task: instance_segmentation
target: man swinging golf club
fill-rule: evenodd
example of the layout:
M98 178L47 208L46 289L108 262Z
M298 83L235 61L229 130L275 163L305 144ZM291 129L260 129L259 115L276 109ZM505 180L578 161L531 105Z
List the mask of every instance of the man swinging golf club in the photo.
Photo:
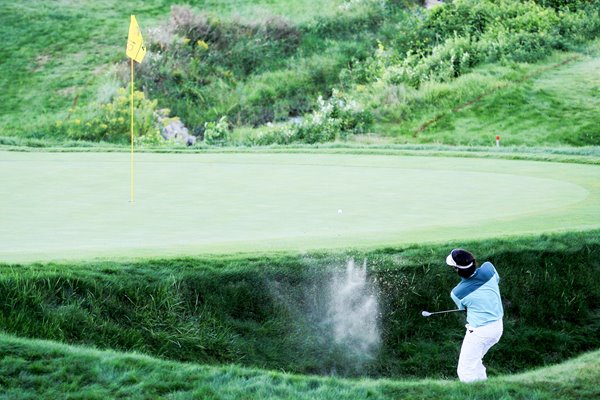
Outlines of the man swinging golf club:
M446 263L456 271L462 280L451 292L451 297L459 309L467 311L467 320L466 331L459 358L457 371L460 381L465 382L483 381L487 379L486 370L482 362L483 357L492 346L498 342L503 332L503 310L498 283L500 277L491 262L486 262L478 268L476 260L472 254L462 249L455 249L447 256Z

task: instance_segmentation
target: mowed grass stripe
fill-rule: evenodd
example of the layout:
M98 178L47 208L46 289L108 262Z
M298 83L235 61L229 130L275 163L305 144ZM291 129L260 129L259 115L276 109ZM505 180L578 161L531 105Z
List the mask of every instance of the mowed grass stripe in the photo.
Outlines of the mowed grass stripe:
M600 192L597 166L503 160L355 155L300 154L139 154L136 159L136 202L129 204L129 155L122 153L7 153L1 153L0 178L5 194L1 197L0 259L4 261L42 260L66 258L160 256L218 252L289 250L372 246L458 239L470 239L517 234L563 230L591 229L600 226Z

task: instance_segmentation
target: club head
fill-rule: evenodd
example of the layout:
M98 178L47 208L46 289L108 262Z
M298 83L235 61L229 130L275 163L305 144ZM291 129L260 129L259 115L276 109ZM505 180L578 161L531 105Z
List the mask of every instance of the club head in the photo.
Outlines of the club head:
M427 311L422 311L422 315L423 317L427 317L431 316L431 313Z

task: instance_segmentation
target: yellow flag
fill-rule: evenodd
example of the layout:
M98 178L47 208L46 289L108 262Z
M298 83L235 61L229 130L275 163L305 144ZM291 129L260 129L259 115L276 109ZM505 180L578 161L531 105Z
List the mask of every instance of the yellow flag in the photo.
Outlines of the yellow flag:
M146 47L145 47L138 23L134 15L131 15L131 20L129 30L127 46L126 52L127 56L139 63L141 63L146 53Z

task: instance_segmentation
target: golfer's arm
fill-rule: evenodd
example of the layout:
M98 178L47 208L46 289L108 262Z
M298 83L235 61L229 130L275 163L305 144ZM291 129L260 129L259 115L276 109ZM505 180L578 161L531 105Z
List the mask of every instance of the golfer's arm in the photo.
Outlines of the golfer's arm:
M452 299L455 303L456 304L458 309L463 310L465 309L464 305L461 302L453 293L452 291L450 294L450 295Z

